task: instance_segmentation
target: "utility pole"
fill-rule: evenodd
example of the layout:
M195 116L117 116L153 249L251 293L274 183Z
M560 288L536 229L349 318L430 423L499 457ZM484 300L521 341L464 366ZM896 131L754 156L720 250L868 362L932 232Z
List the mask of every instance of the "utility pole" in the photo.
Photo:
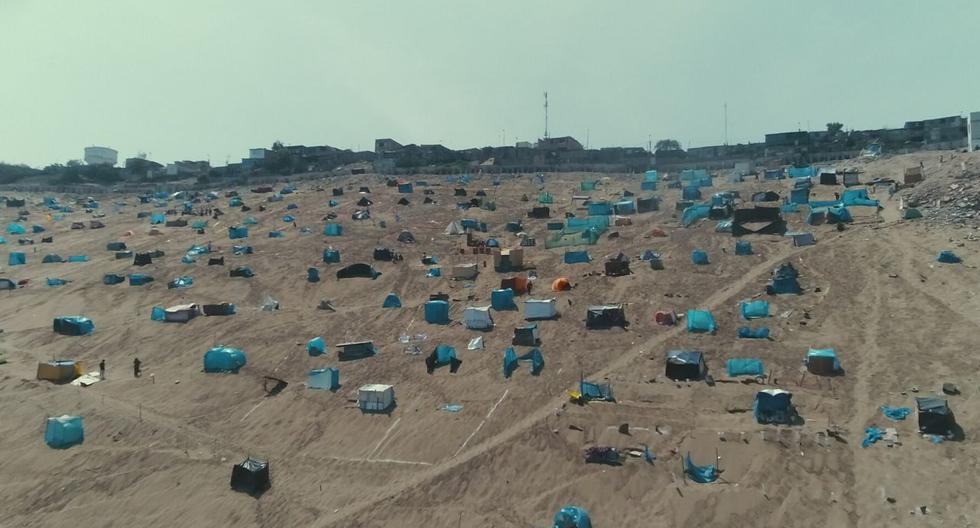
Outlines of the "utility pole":
M653 152L652 145L652 134L649 134L648 137L648 151Z
M724 134L725 140L724 144L727 146L729 142L728 131L728 123L727 106L727 102L724 102Z
M548 93L546 90L544 93L544 109L545 125L544 138L547 139L549 138L548 121Z

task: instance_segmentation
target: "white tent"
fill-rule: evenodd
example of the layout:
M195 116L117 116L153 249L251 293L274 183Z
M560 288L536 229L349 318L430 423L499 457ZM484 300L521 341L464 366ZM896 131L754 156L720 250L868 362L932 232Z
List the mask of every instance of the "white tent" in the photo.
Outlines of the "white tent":
M178 305L165 309L165 321L172 322L187 322L192 318L199 314L199 309L197 304L185 304L181 305Z
M470 280L476 278L479 272L478 264L461 264L453 266L452 271L452 278L455 279Z
M362 385L358 390L358 406L363 411L376 412L385 411L394 403L395 397L392 385L376 384Z
M484 349L484 341L482 336L479 336L470 340L467 347L468 350L480 350Z
M525 320L542 319L551 319L556 317L557 313L557 303L555 298L541 300L535 299L527 299L525 302Z
M467 307L464 311L464 323L467 329L486 330L493 328L494 324L490 314L490 305L485 307Z
M445 228L444 234L449 235L460 235L464 234L464 230L461 223L458 221L453 221Z

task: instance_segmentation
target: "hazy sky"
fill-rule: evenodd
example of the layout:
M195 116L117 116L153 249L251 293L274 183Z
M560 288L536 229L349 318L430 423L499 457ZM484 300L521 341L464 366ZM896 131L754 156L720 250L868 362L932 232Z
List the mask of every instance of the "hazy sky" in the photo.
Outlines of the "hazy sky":
M723 105L727 102L729 143L761 141L765 132L823 128L828 121L842 121L848 129L903 125L904 121L980 110L980 56L967 39L980 21L978 0L661 1L401 0L300 1L216 0L0 0L0 160L37 166L79 158L87 145L112 146L125 158L144 150L159 162L209 158L214 166L239 161L250 148L282 142L370 150L376 137L391 137L403 143L442 143L452 148L502 144L535 139L543 135L542 92L549 91L551 136L572 135L593 146L646 146L648 138L677 138L686 147L725 142Z

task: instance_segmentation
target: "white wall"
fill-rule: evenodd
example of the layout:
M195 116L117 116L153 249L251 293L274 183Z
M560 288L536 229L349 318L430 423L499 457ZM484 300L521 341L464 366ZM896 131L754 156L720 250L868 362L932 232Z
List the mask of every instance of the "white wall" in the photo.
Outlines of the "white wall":
M980 112L973 112L969 114L968 125L968 143L970 152L980 150Z

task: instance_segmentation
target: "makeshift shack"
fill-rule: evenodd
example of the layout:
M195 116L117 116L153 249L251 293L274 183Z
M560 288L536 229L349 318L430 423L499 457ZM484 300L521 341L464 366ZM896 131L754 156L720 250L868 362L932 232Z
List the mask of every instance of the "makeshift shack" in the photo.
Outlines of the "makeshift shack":
M665 373L668 378L676 381L691 380L701 380L707 375L707 367L702 353L695 351L685 351L675 350L667 352Z
M362 412L373 413L383 413L389 411L395 404L395 397L393 385L377 384L368 384L361 386L358 390L358 406Z
M231 489L257 497L267 490L271 488L271 484L268 461L249 457L241 462L233 466L230 484Z

